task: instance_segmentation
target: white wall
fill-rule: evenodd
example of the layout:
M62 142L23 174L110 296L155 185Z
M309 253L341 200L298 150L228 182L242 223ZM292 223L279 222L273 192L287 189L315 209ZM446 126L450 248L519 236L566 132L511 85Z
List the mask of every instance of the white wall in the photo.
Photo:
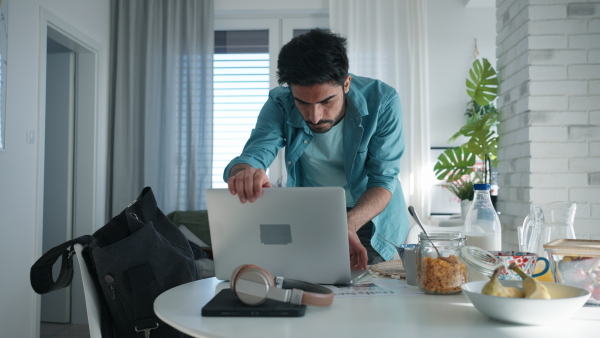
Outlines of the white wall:
M496 26L495 7L479 8L465 7L464 0L427 0L427 28L429 68L429 104L431 125L430 129L431 147L444 147L460 145L461 139L450 145L447 140L462 127L466 121L464 114L469 97L467 96L465 81L474 58L473 53L476 39L481 58L486 58L494 65L496 64L495 47Z
M106 158L106 129L109 29L109 0L8 0L8 33L6 125L6 149L0 153L0 225L2 232L0 239L0 266L3 272L0 293L0 326L3 337L39 337L39 296L34 293L29 282L29 268L41 254L40 229L40 178L38 173L40 154L44 149L39 136L44 127L40 122L39 100L40 58L46 52L40 50L40 19L41 7L46 9L99 44L104 51L99 60L100 75L98 109L99 113L98 142L98 188L97 224L104 222L104 213ZM33 144L27 144L25 136L27 130L34 130L35 140Z

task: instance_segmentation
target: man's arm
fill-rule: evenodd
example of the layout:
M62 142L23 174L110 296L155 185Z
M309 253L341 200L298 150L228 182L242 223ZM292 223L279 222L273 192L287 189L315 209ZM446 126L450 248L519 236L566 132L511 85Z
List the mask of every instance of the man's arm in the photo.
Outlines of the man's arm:
M382 187L373 187L366 190L361 196L353 208L347 213L349 242L351 266L352 268L367 269L368 254L365 248L361 243L357 233L358 229L380 213L387 205L391 199L392 195L390 191Z
M349 229L356 233L361 227L380 213L387 205L391 199L392 193L384 187L372 187L366 190L360 197L353 208L347 213L348 221L348 225Z

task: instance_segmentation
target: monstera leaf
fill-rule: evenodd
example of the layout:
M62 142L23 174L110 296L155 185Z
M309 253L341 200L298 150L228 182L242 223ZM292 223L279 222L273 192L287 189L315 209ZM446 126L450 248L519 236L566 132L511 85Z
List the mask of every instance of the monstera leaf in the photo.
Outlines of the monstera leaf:
M481 159L488 159L493 161L495 167L497 160L497 143L498 139L496 131L492 129L497 123L497 114L490 114L484 116L479 120L460 128L464 135L470 137L470 138L466 145L468 150L475 154L475 155Z
M469 72L469 77L466 81L467 90L467 94L478 104L482 106L486 106L495 99L497 95L498 83L497 74L495 70L487 59L483 58L482 60L478 59L473 62L472 67Z
M473 134L471 138L467 144L467 149L478 157L484 159L488 159L492 161L492 165L497 166L497 138L494 131L488 130L481 130Z
M496 137L496 132L491 129L498 124L497 120L498 118L497 114L489 114L481 117L479 119L465 125L456 133L451 137L450 142L456 139L460 136L464 136L472 138L476 135L481 138L481 135L488 135L492 130L492 135ZM489 155L495 156L496 152L492 144L483 147L491 151L488 154ZM475 154L481 158L484 158L485 152L476 152ZM467 148L471 151L471 146ZM485 138L487 141L488 137Z
M445 180L448 182L459 180L462 176L473 172L473 167L476 161L476 156L472 153L462 147L456 147L454 148L446 149L438 158L438 160L434 167L434 173L439 180Z

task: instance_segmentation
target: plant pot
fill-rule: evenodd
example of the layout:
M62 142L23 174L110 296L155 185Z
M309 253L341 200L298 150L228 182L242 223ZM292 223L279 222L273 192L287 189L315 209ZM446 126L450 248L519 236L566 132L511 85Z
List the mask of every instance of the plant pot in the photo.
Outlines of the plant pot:
M462 200L460 201L461 211L461 217L463 220L465 219L470 207L472 203L472 200Z

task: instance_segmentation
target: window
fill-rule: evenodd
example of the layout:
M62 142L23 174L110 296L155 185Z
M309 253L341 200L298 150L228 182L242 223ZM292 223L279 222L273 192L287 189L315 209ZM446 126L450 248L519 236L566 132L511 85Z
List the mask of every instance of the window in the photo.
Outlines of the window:
M223 171L231 159L240 154L247 139L256 122L257 117L263 104L267 100L269 88L269 71L268 30L256 30L252 31L215 31L215 40L214 71L213 80L214 92L213 107L213 173L212 184L213 188L224 188L227 184L222 180Z
M328 19L325 15L305 18L219 18L215 19L214 91L213 116L214 123L212 188L223 188L227 186L222 178L224 169L231 159L240 154L256 122L256 118L268 96L268 91L276 86L276 59L281 46L293 37L301 34L314 27L328 28ZM267 172L272 183L276 186L285 184L285 167L281 153Z

